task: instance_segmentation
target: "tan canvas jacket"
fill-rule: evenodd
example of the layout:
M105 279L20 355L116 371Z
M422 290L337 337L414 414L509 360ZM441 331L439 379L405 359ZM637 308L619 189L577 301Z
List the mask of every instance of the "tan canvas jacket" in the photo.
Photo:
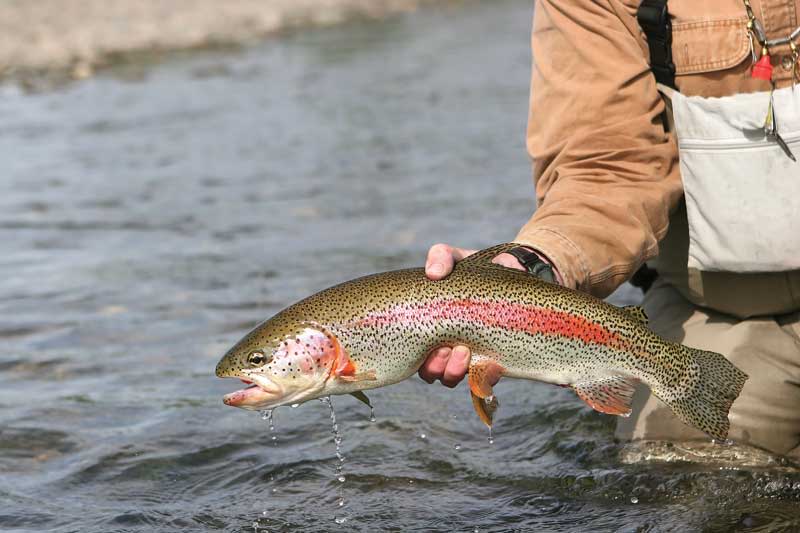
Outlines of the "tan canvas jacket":
M664 128L661 116L665 107L649 69L649 50L636 18L637 0L540 0L536 2L532 36L533 66L527 145L532 161L538 208L529 222L521 229L516 240L536 248L555 264L565 284L604 297L630 277L643 262L659 255L659 243L667 233L671 214L677 235L661 243L660 270L671 271L678 277L685 268L681 217L682 193L676 141ZM742 0L670 0L668 5L673 21L673 52L678 90L687 95L725 96L737 93L769 90L769 82L750 78L751 57L746 12ZM786 36L800 24L800 0L750 0L756 15L762 22L770 39ZM791 55L787 45L770 50L778 87L791 85ZM674 249L669 254L663 249L670 240Z

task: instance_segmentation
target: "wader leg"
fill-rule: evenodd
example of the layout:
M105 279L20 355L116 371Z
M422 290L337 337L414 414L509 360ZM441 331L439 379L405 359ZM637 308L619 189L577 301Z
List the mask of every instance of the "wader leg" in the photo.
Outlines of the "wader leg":
M683 298L674 288L659 280L645 296L644 306L653 330L667 339L693 347L720 352L750 376L742 392L732 406L729 417L731 422L729 438L740 444L748 444L779 454L791 454L800 457L800 313L740 320L731 316L696 307ZM632 416L618 421L616 437L623 440L709 441L706 435L680 422L662 402L651 395L646 387L640 387L634 397Z

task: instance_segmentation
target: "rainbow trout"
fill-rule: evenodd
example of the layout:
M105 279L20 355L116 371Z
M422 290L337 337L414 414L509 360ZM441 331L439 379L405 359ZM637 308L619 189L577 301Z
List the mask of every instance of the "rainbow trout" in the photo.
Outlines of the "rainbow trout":
M508 243L490 248L459 262L447 279L428 281L421 267L366 276L326 289L295 304L257 326L224 355L216 367L216 376L240 378L251 386L224 396L225 404L256 411L330 395L351 394L369 404L363 391L400 382L414 374L431 351L442 346L467 345L472 352L467 379L473 403L480 418L490 427L498 402L490 385L501 376L536 380L571 387L589 406L600 412L628 416L636 382L644 382L681 420L717 439L725 439L729 428L728 411L748 377L719 354L666 341L649 330L641 307L618 308L588 294L541 281L532 275L491 263L492 257L516 245Z

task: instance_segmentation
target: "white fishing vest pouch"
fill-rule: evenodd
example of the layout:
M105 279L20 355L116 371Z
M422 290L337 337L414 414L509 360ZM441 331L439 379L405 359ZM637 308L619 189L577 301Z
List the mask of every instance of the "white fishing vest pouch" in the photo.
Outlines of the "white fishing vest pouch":
M800 162L793 161L774 136L765 131L765 122L770 106L770 92L751 93L719 98L689 97L659 84L661 92L670 100L679 150L680 169L684 190L689 229L688 267L702 271L744 273L792 271L800 269ZM794 157L800 159L800 88L787 87L772 92L776 132Z

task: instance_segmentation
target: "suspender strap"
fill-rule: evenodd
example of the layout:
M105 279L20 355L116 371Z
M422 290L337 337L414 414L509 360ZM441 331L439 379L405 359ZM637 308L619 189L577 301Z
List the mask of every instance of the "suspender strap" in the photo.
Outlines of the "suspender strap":
M667 0L642 0L637 12L637 19L646 36L650 53L651 69L658 83L675 88L675 67L672 57L672 28L667 5Z

